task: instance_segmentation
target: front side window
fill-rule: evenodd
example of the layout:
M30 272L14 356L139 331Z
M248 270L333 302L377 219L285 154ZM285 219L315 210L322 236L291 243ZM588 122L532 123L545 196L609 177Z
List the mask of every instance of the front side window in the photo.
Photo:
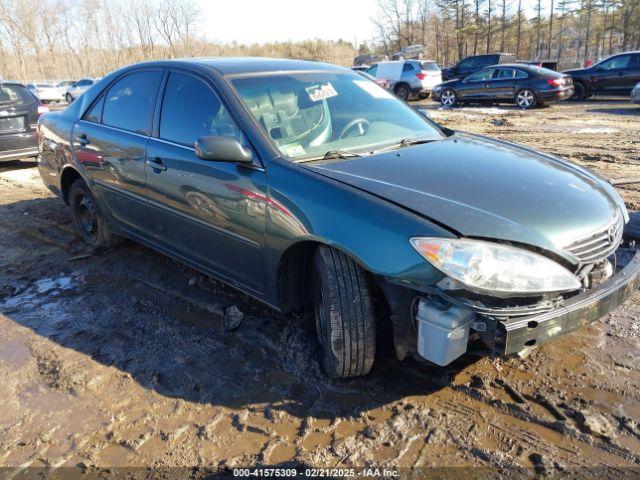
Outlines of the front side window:
M605 60L598 65L598 69L603 70L612 70L623 69L627 68L629 64L631 59L631 55L621 55L616 57Z
M171 73L168 80L162 104L160 127L160 138L192 147L197 139L202 136L217 135L230 136L242 141L242 136L240 131L217 95L201 80L191 75L179 73Z
M440 139L445 135L434 125L426 120L416 111L376 84L353 73L319 71L315 72L258 75L233 79L232 83L243 102L267 135L284 156L296 161L321 155L333 150L347 150L359 153L366 153L397 142L405 138Z
M411 72L415 70L414 66L410 63L405 63L403 66L403 72Z
M463 60L458 64L458 68L463 69L470 69L474 67L475 66L477 57L470 57Z
M156 93L163 73L157 71L143 71L127 75L113 84L106 93L102 117L102 124L141 134L148 134L150 120Z
M483 70L467 77L467 81L472 82L476 82L487 81L491 79L495 70L494 69L491 69L487 70Z

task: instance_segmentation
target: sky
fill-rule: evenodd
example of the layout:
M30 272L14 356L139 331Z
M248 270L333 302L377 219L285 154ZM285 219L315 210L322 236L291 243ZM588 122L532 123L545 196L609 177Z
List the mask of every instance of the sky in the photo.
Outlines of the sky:
M265 43L271 41L303 40L316 38L331 40L343 39L352 42L356 39L360 42L375 37L374 26L370 19L377 12L377 0L197 0L203 15L202 29L208 39L228 43L235 40L239 43Z
M235 40L239 43L264 43L278 41L316 39L335 40L342 39L352 42L370 41L376 34L372 20L378 13L378 0L196 0L203 14L203 32L208 40L230 43ZM533 13L534 0L524 0L525 14L530 17ZM543 0L543 7L548 4L550 0Z

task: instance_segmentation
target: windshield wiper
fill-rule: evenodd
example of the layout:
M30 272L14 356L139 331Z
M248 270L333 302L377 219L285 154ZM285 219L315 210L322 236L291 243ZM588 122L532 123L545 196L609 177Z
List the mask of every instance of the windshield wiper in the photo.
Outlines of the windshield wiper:
M430 143L439 139L434 138L421 138L408 137L403 139L398 142L381 148L373 151L372 150L371 154L375 154L387 151L414 145Z
M302 163L321 160L326 160L341 159L362 157L363 155L358 153L345 150L329 150L324 155L311 157L306 158L295 161L295 163Z

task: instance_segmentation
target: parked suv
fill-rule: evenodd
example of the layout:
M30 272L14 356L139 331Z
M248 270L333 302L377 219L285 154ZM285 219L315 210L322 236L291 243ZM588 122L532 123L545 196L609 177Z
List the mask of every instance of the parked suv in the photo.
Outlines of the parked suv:
M471 56L467 57L460 61L452 67L442 69L442 77L444 81L464 78L482 69L493 65L505 63L515 63L517 57L513 54L503 53L498 53L496 54L488 54Z
M20 83L8 82L0 82L0 161L7 161L30 157L37 156L38 150L36 135L36 127L39 114L44 111L48 111L48 107L39 105L39 100Z
M421 98L427 98L434 87L442 82L441 69L435 61L423 60L408 60L406 61L393 61L381 62L369 68L366 72L378 79L388 80L395 94L406 101L415 95Z
M71 103L81 95L94 84L96 80L90 78L86 78L75 82L72 86L67 89L65 96L67 103Z
M640 51L627 52L611 56L587 68L567 70L563 72L572 76L574 85L574 93L573 98L577 100L583 100L592 95L611 95L628 96L634 87L640 80Z

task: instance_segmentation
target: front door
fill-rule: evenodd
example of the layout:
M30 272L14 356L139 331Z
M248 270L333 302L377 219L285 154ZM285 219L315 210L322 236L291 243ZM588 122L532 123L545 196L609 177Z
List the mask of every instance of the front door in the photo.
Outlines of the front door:
M155 240L160 246L194 264L222 276L226 280L261 292L264 288L264 267L263 254L267 192L265 172L258 163L249 166L228 162L202 160L195 155L194 145L197 137L209 135L230 135L250 148L243 134L214 90L203 78L181 71L172 71L168 77L163 97L157 135L151 138L148 144L146 174L148 199L155 230Z
M632 54L618 55L602 62L594 67L595 87L597 94L622 95L629 94L632 87L625 86L629 81L632 59Z
M145 154L151 127L154 107L163 73L159 68L131 73L118 80L101 95L73 129L73 148L77 159L94 185L94 190L99 197L99 204L107 208L105 214L110 216L118 226L132 233L141 235L149 238L153 238L153 227L146 203L145 170Z
M464 80L462 86L459 90L460 96L460 100L467 101L477 100L480 101L489 99L491 94L491 87L492 77L496 69L486 69L471 75Z

